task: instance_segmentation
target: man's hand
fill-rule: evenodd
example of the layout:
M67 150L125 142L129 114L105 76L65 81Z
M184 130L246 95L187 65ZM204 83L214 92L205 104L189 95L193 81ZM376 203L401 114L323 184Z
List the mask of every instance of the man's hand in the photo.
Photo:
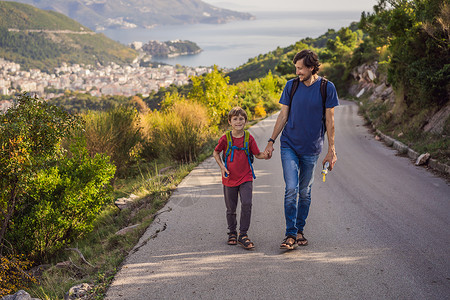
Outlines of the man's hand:
M267 158L265 159L270 159L272 156L272 154L274 150L273 144L272 142L268 142L268 143L266 147L264 152L267 156Z
M329 150L327 154L322 163L322 166L328 161L330 165L329 170L331 171L333 168L337 160L336 152L333 150Z

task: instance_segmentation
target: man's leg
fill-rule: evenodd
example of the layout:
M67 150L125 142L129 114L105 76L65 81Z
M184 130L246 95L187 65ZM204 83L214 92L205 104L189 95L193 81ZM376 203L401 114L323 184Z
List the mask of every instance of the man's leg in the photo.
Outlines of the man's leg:
M297 214L296 227L299 232L303 232L304 227L306 223L306 219L308 215L311 201L311 190L314 179L314 173L319 155L304 155L299 158L300 162L299 189L299 205Z
M252 201L252 189L253 183L254 182L250 181L244 183L239 186L239 192L241 203L240 229L240 234L243 235L247 234L247 232L249 228L251 219Z
M223 188L226 207L226 217L228 225L229 232L236 232L237 221L236 218L236 209L238 201L238 193L239 187L229 187L224 185Z
M285 184L285 191L284 202L286 225L286 229L285 236L296 236L297 232L296 224L297 214L297 210L298 206L297 202L299 167L299 161L298 157L293 149L286 147L281 147L281 159L282 163L283 173Z

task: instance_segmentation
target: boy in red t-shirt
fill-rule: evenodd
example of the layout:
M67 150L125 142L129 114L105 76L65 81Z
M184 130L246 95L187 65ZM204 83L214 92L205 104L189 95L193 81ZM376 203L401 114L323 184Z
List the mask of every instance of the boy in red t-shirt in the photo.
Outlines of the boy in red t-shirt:
M224 134L219 140L218 144L215 148L213 155L221 170L225 202L227 210L226 214L229 232L228 235L228 245L235 245L239 242L245 249L250 249L254 248L254 244L248 237L247 232L250 225L252 202L252 189L253 175L249 160L244 150L234 149L233 160L231 162L231 152L227 159L226 168L220 156L220 152L224 152L224 157L228 146L227 138ZM239 107L235 107L228 113L228 122L231 126L232 145L240 148L244 148L244 139L245 133L244 128L247 122L247 116L246 111ZM268 155L260 151L252 135L249 135L248 148L249 153L253 154L257 159L267 159ZM237 237L237 226L236 211L238 200L238 194L240 194L241 205L240 228L239 237Z

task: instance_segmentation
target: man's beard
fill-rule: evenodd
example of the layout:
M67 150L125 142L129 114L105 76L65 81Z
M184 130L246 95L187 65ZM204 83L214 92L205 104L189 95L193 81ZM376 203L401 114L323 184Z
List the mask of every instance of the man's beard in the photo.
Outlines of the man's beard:
M310 79L312 76L312 74L310 74L310 75L302 80L300 81L303 82L310 80Z

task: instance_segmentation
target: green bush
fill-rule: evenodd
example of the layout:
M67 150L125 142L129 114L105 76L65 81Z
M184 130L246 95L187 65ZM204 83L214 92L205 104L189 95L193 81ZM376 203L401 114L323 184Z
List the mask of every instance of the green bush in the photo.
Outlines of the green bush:
M0 236L0 254L7 248L10 253L15 251L10 246L11 242L5 244L4 238L14 224L10 222L20 209L30 205L28 199L30 188L30 184L43 170L52 169L64 155L64 150L60 147L62 139L70 133L72 128L80 128L81 123L78 118L70 115L61 109L51 105L37 98L33 98L25 95L16 99L15 105L4 114L0 116L0 221L1 225Z
M70 243L75 239L92 230L94 221L105 204L110 198L111 186L109 182L114 175L115 167L109 163L109 158L98 154L91 158L85 148L79 145L74 145L71 150L70 155L61 159L57 166L41 170L30 182L25 204L19 208L13 219L7 239L15 244L18 251L29 254L37 260L47 257L62 247Z

